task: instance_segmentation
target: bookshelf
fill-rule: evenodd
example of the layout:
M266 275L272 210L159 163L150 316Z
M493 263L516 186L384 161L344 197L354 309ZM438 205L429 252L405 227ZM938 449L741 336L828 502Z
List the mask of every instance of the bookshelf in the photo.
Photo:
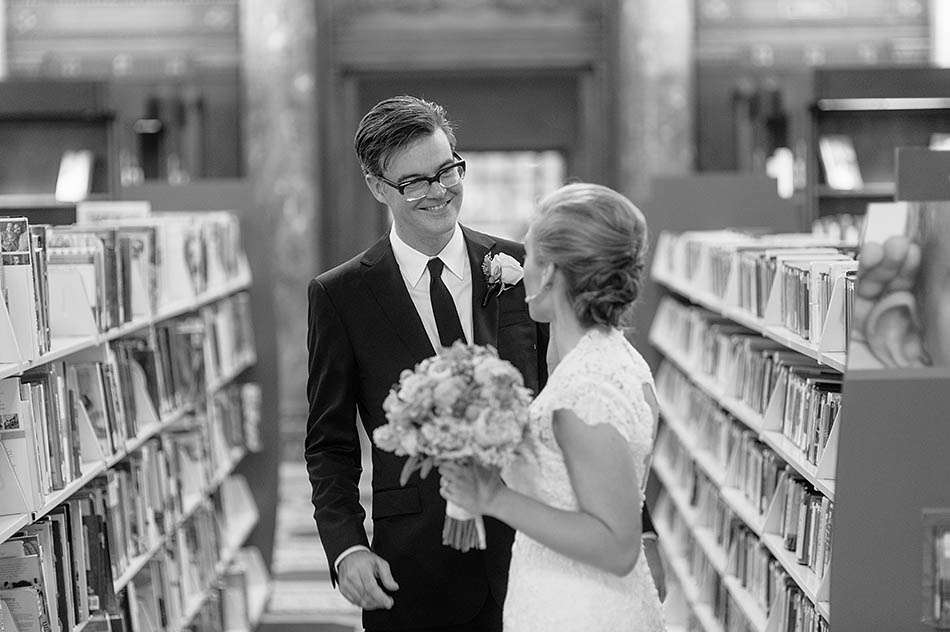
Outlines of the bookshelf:
M68 552L43 565L43 589L52 631L73 632L121 625L131 632L149 628L156 612L161 612L162 629L180 631L221 629L222 579L248 558L255 574L254 603L246 590L239 597L248 616L231 622L254 628L270 592L264 562L245 545L261 518L249 487L237 469L251 449L260 444L255 385L238 382L256 362L249 307L250 271L239 247L233 218L218 214L193 218L156 215L143 222L156 229L155 243L165 247L157 268L140 277L141 287L124 286L124 292L139 295L126 303L126 321L99 329L109 305L89 302L109 282L108 265L96 267L96 277L65 276L75 287L57 286L51 291L74 292L68 326L65 334L50 306L36 299L37 323L50 322L49 339L32 350L12 324L22 303L0 301L0 337L14 343L5 347L0 372L0 413L5 414L0 445L0 543L35 541L41 544L36 560L48 559L51 547ZM176 231L190 223L201 228L193 233L203 243L199 279L193 265L184 277L175 277ZM32 241L30 259L36 274L63 252L43 241ZM33 630L42 618L39 613L17 620L20 631ZM38 376L51 378L48 401L35 385ZM101 379L94 388L77 376L90 370ZM109 368L116 382L105 379Z
M830 407L820 443L810 443L818 424L796 434L788 426L785 414L789 381L754 388L740 385L750 380L750 359L761 349L792 362L789 372L819 373L840 386L845 365L843 283L832 278L823 322L804 332L789 330L782 305L782 287L794 282L780 265L760 308L752 308L739 259L745 254L775 245L725 231L705 239L702 233L660 234L655 252L651 278L665 289L649 332L649 341L663 358L655 374L662 421L652 468L660 490L653 513L661 543L693 618L703 630L743 629L767 632L782 632L793 601L822 630L831 622L829 566L823 561L830 554L831 511L836 499L835 475L840 416ZM827 258L842 271L852 265L823 250L822 240L803 235L787 235L775 238L795 245L812 242L817 249L813 259ZM811 527L799 542L794 539L810 521ZM786 581L792 587L786 592L775 590ZM743 343L754 351L743 356ZM854 244L834 244L846 250Z
M950 70L933 67L894 67L856 68L819 68L813 72L813 101L809 113L809 154L806 171L806 187L813 217L840 213L863 214L867 203L877 201L893 201L895 197L895 149L907 146L928 148L933 134L950 134ZM829 136L846 137L852 144L862 183L851 188L834 188L829 185L827 166L819 155L820 138Z

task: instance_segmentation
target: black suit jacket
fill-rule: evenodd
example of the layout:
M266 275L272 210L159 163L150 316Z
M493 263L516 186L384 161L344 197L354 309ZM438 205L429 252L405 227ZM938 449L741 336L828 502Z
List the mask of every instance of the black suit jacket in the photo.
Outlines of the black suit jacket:
M441 544L445 502L439 494L439 474L433 470L424 481L415 473L404 488L398 480L406 458L372 449L374 542L369 543L363 527L365 513L359 503L360 449L355 418L357 410L368 435L386 421L381 404L403 371L435 353L402 279L387 235L361 255L315 278L309 285L308 353L309 357L308 401L309 407L305 451L318 530L331 566L342 551L357 544L367 545L388 562L399 587L391 610L364 611L363 621L366 628L389 629L435 626L466 622L475 616L491 592L500 605L504 600L513 531L498 521L486 519L488 549L463 553ZM522 282L482 304L488 288L480 266L486 254L503 252L524 261L523 245L462 228L472 271L473 343L495 346L501 357L513 363L523 374L526 385L536 394L546 378L547 329L529 319Z

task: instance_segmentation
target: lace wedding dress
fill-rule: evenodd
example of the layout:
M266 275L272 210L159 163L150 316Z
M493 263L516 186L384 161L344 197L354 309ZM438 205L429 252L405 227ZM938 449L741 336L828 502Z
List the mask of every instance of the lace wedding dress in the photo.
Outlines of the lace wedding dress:
M646 484L653 439L655 419L644 395L644 385L654 386L648 365L619 331L590 330L560 362L530 408L529 450L503 473L509 487L557 508L577 511L578 503L552 429L552 412L570 408L585 424L611 424L626 442L634 458L641 488ZM562 555L518 532L514 541L504 613L504 632L621 632L651 632L664 630L660 601L642 549L634 570L623 578ZM616 489L615 494L633 493L628 489Z

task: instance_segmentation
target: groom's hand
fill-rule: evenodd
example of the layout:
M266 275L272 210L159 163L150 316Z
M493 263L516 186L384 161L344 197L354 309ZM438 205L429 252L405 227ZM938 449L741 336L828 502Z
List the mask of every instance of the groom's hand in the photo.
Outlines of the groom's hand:
M338 570L340 591L347 600L365 610L390 609L394 603L392 598L382 590L398 591L398 585L392 576L389 564L371 551L361 550L349 554L340 561Z

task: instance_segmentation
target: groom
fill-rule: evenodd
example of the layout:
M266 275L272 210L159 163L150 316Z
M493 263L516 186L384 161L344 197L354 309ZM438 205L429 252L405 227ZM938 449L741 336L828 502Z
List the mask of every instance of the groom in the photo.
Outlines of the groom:
M491 291L481 265L486 257L503 253L523 262L522 245L473 231L456 223L463 198L464 161L455 151L455 137L442 106L404 95L377 103L361 120L354 143L371 194L391 210L393 228L364 253L311 281L309 288L308 387L309 413L305 449L317 527L332 569L331 577L346 598L362 608L366 630L500 631L513 531L501 523L486 517L487 550L462 553L441 543L445 504L439 493L439 474L434 470L423 480L415 473L404 488L398 482L404 458L372 448L374 538L371 549L363 525L365 513L359 503L360 449L356 424L357 411L368 435L385 421L382 402L403 371L456 340L494 347L523 374L526 386L536 394L546 377L547 332L529 318L522 283L500 294Z

